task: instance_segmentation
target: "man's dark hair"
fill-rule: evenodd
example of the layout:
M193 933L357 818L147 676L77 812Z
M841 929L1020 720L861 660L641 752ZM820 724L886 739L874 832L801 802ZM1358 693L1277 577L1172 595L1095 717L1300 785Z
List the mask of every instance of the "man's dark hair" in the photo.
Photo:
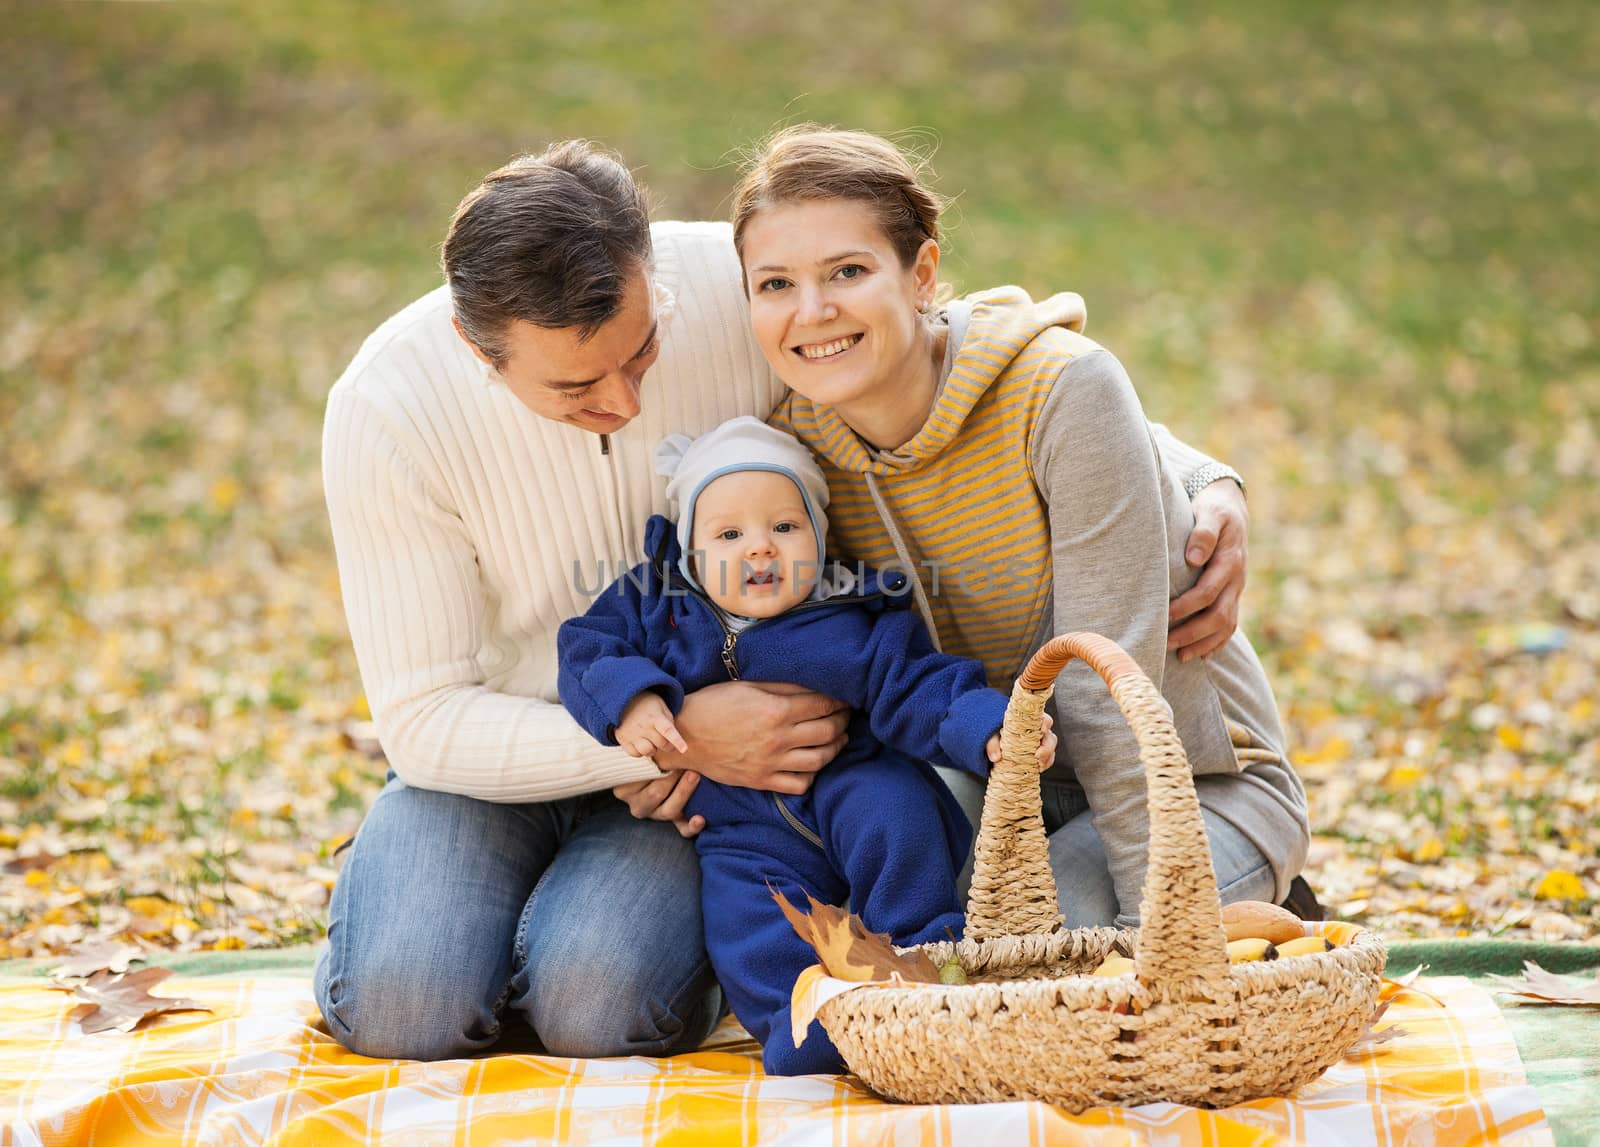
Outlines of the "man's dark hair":
M652 255L646 195L617 157L584 140L555 143L538 156L522 156L486 176L459 204L443 246L442 261L455 315L465 335L498 365L505 363L507 326L518 318L544 328L575 328L585 341L618 312L630 274L647 264Z

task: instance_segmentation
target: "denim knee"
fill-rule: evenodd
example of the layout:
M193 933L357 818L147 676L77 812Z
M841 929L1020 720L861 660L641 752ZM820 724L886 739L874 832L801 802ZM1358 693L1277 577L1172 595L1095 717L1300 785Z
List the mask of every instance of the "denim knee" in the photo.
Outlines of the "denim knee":
M529 1023L548 1054L584 1058L637 1055L662 1056L693 1050L709 1035L722 1015L721 997L707 960L693 973L688 982L658 999L640 988L652 982L655 963L648 952L615 953L616 958L599 967L564 961L532 970L533 987L522 1004Z
M319 956L314 981L316 1000L331 1034L345 1047L358 1054L381 1059L438 1060L470 1054L491 1044L499 1033L491 986L471 983L459 968L440 968L445 973L431 979L426 976L427 962L380 960L352 969L347 958L337 974L333 970L335 959L331 946Z

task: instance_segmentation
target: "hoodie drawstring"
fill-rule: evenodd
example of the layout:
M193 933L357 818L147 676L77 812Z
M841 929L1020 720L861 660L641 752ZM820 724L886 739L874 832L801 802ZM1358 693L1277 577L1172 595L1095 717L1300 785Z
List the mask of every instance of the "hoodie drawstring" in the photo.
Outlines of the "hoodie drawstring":
M901 533L878 487L874 474L868 469L864 474L868 489L876 510L890 537L898 559L904 566L911 583L914 598L935 650L943 652L938 632L929 602L919 575L911 559Z

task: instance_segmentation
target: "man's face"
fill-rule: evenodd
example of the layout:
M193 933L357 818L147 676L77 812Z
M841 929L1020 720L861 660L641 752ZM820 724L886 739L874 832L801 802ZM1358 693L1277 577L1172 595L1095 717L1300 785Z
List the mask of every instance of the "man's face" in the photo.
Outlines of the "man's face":
M576 328L543 328L523 320L513 320L506 334L507 357L498 374L512 393L535 414L599 434L616 433L639 413L642 378L658 356L660 339L651 283L645 268L638 269L625 289L620 310L586 341L580 339ZM487 363L487 357L473 345L474 353Z

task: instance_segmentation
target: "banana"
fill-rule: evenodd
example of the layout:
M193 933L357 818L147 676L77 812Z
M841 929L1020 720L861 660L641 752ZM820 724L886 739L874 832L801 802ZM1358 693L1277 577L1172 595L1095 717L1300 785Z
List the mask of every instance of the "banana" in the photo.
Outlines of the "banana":
M1103 963L1092 973L1096 976L1118 976L1131 973L1134 969L1134 961L1127 957L1113 955L1107 957Z
M1227 944L1227 954L1231 964L1268 960L1275 960L1278 956L1278 950L1270 941L1257 937L1234 940Z
M1224 906L1220 913L1228 941L1235 941L1248 938L1260 938L1276 944L1291 941L1304 935L1304 927L1299 918L1285 909L1270 903L1254 901L1241 901Z
M1321 936L1304 936L1276 946L1279 958L1323 953L1334 949L1334 945Z

